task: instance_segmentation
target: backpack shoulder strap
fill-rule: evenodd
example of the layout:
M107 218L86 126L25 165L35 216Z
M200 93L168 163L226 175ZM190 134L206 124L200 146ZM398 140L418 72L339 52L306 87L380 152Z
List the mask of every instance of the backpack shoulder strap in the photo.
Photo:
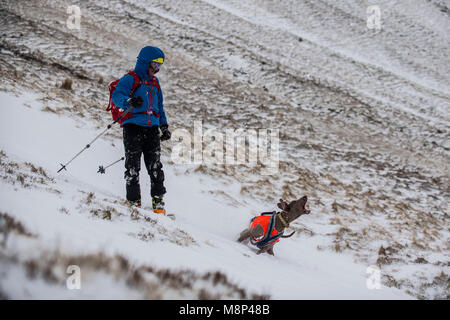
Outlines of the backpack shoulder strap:
M160 87L159 81L157 77L153 76L153 80L155 84L155 85L159 91Z
M128 74L129 75L133 76L134 80L134 81L130 95L134 94L133 93L141 83L141 80L137 74L133 71L129 71Z

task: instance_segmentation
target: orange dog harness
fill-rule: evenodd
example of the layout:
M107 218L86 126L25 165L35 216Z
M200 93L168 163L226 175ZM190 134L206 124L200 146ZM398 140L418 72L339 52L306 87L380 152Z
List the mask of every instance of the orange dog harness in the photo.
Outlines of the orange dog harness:
M250 240L251 243L261 249L262 248L271 243L275 243L279 241L279 239L283 234L283 232L278 232L275 228L276 211L272 212L265 212L261 213L261 215L256 217L251 220L250 224L250 228L251 228L257 225L261 225L264 231L264 233L261 237L257 238L251 237Z

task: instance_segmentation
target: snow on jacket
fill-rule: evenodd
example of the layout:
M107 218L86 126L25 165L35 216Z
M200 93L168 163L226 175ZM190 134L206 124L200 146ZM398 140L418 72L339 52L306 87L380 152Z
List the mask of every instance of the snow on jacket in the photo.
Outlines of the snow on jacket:
M133 109L133 116L122 123L122 125L129 123L133 123L142 126L159 126L167 123L163 105L163 96L161 88L155 85L141 84L133 93L132 97L141 96L143 100L141 107ZM142 82L152 82L152 78L149 74L149 68L152 60L160 58L165 58L163 51L157 47L145 46L139 53L134 71L138 75ZM130 97L130 93L134 82L133 76L127 74L121 78L117 85L115 90L112 95L112 99L115 105L125 110L130 107L127 101ZM153 111L161 116L159 118L154 115L149 115L148 111ZM159 85L159 80L155 77L158 82Z

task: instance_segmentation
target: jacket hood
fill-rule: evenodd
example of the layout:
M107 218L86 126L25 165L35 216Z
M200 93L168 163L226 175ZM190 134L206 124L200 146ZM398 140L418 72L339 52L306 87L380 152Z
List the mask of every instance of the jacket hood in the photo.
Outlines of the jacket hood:
M150 46L145 46L147 47L142 48L137 58L137 62L134 71L138 74L141 79L147 79L149 76L148 69L149 71L150 62L153 60L160 58L165 59L165 56L162 50L156 47Z

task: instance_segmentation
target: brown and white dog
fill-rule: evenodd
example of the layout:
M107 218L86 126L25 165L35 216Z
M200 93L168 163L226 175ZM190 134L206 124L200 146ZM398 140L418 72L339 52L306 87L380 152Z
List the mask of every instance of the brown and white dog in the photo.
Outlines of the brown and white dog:
M289 227L289 224L302 215L311 213L305 207L307 200L307 196L303 196L302 198L290 202L289 204L282 199L281 198L277 206L282 210L281 212L265 213L252 219L249 227L241 232L237 241L242 242L245 240L249 240L260 249L256 254L260 254L266 252L269 254L274 255L273 248L274 244L279 241L279 238L286 238L292 236L295 231L291 234L287 236L283 236L284 229Z

